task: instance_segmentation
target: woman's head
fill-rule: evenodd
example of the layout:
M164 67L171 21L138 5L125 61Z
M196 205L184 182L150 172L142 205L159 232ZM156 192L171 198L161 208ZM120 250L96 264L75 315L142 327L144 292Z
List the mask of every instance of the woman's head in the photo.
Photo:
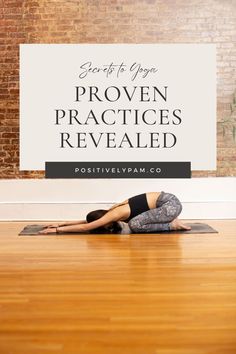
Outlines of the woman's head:
M95 210L88 213L86 217L86 221L88 222L91 222L96 220L100 218L106 214L107 212L107 210L99 209L100 210Z
M94 229L89 232L93 233L119 233L121 230L122 229L119 223L117 222L112 222L108 224L98 228ZM96 220L99 219L105 215L108 211L109 210L99 209L88 213L86 217L86 220L88 223Z

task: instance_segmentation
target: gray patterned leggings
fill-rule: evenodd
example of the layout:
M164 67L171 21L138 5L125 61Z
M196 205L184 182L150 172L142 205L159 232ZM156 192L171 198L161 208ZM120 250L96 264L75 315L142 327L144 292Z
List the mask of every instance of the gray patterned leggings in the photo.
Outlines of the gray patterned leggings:
M129 221L128 224L131 230L135 233L144 233L162 231L167 231L171 230L170 223L172 221L181 213L182 209L182 204L175 195L170 193L166 193L162 191L156 202L156 208L148 210L136 216Z

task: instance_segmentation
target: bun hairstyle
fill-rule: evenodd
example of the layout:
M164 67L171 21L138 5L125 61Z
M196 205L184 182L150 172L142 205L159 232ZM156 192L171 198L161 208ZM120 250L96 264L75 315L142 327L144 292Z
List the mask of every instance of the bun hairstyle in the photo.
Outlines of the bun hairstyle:
M108 225L106 226L107 225L91 230L90 229L90 233L110 233L108 234L115 233L120 233L122 229L122 228L118 222L113 222ZM86 220L88 223L96 220L100 218L105 215L108 211L109 210L100 209L99 210L95 210L91 212L88 213L86 217Z

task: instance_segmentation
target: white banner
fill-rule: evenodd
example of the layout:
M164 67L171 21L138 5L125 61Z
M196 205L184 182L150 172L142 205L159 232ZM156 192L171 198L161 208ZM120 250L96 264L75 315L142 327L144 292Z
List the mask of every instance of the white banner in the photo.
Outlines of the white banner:
M212 44L21 44L20 49L20 170L45 170L45 161L185 161L191 161L192 170L216 170L216 47Z

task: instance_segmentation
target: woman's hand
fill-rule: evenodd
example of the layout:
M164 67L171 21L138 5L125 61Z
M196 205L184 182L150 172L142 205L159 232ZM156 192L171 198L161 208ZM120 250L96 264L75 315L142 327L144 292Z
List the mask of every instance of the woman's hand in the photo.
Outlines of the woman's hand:
M39 234L52 234L57 233L57 228L55 227L49 227L44 229L40 231L39 230Z
M58 231L57 228L59 227L49 227L45 228L38 233L41 234L46 234L63 233L63 232L65 233L69 232L80 233L85 231L84 228L83 224L75 224L77 225L64 226L63 229L64 230L60 229L60 225ZM85 226L87 225L86 223Z

